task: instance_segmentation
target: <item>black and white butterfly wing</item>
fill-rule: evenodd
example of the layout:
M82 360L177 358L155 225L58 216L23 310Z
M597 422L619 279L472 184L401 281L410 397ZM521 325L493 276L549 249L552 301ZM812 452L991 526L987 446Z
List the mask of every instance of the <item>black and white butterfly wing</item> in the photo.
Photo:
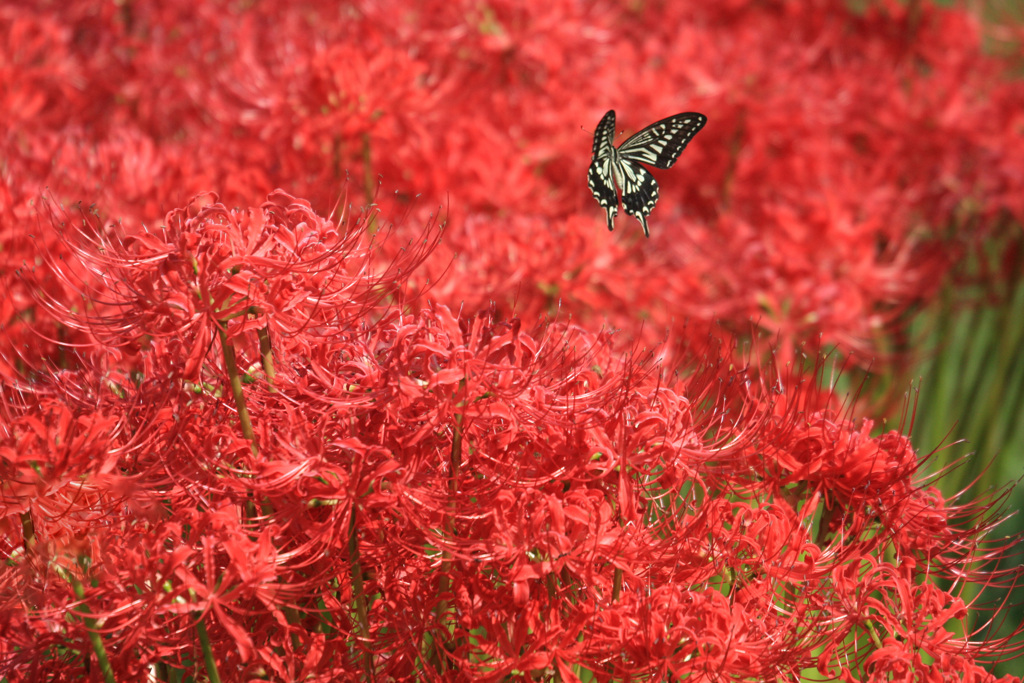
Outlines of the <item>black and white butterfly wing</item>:
M607 211L609 231L613 229L618 203L616 185L622 190L622 201L625 211L639 220L644 230L645 236L649 236L647 220L659 197L659 189L656 180L640 163L648 164L658 168L667 169L673 166L690 140L706 123L706 116L695 112L682 113L657 121L630 137L616 149L614 145L615 115L612 109L602 119L595 133L592 162L588 179L589 185L597 201Z
M608 230L613 230L615 217L618 211L619 198L614 183L614 165L616 161L614 144L615 122L615 110L609 110L596 128L593 146L593 155L588 174L588 184L595 198L601 207L607 211Z
M618 147L618 155L620 159L648 164L661 169L671 168L694 135L704 126L707 120L704 115L694 112L687 112L668 117L652 124L630 137Z
M620 158L620 163L617 169L616 180L622 190L622 202L625 212L639 220L642 226L645 236L649 237L647 217L653 209L659 197L659 187L652 174L641 165L627 161L622 162Z

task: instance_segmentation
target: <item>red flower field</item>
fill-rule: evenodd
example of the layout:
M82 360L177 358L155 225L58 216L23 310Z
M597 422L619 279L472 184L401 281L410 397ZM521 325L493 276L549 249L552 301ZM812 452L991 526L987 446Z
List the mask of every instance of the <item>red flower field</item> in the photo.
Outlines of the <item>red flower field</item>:
M1023 582L1017 537L1000 529L1010 491L944 495L927 451L907 435L917 408L908 400L899 425L835 378L873 372L897 379L915 356L909 324L948 287L980 288L1019 279L1024 198L1024 85L1015 55L997 49L1023 37L1019 25L986 23L968 7L939 8L928 2L722 2L370 3L86 2L0 3L0 549L0 677L7 681L688 680L994 681L1023 648L1011 601L990 597ZM613 233L586 183L595 127L611 108L625 137L677 111L703 112L709 121L670 170L654 171L661 188L647 241L638 222L620 211Z

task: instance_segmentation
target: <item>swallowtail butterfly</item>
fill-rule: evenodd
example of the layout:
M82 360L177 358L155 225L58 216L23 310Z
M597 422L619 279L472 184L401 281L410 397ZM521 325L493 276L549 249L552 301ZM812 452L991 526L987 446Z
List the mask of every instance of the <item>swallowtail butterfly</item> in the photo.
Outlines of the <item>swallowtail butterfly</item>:
M588 184L596 200L607 212L608 229L613 230L615 217L618 211L619 199L616 186L620 189L625 212L640 220L645 236L649 237L647 218L659 198L659 187L653 176L641 163L664 169L672 167L690 140L707 122L706 116L693 112L681 113L655 122L630 137L617 148L613 145L615 133L615 111L610 109L603 117L596 130L593 145L593 157L588 174Z

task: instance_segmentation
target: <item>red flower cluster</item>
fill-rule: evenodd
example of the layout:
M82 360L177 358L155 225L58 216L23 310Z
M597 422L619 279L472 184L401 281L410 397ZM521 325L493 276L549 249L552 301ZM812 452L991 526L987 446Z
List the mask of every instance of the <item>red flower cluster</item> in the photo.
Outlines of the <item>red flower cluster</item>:
M66 240L96 284L80 309L50 307L63 323L93 341L78 352L79 369L58 372L37 368L32 380L5 385L0 442L0 506L6 563L0 590L0 672L10 680L71 679L93 669L119 680L213 667L227 679L335 680L360 677L499 680L522 675L563 680L685 677L794 678L807 669L853 681L950 675L989 681L980 663L1006 646L955 631L970 607L960 596L965 582L1000 583L977 566L1001 551L986 546L985 506L959 512L913 480L920 460L904 436L877 436L826 409L830 399L810 385L781 387L709 350L672 379L646 358L614 352L609 339L566 324L529 331L486 313L458 317L439 304L411 313L401 307L401 279L428 255L438 231L430 230L397 261L379 263L364 222L333 223L314 214L309 204L278 191L259 208L231 211L207 195L168 215L163 229L124 239L84 218L65 219ZM962 588L942 591L922 579L946 577Z

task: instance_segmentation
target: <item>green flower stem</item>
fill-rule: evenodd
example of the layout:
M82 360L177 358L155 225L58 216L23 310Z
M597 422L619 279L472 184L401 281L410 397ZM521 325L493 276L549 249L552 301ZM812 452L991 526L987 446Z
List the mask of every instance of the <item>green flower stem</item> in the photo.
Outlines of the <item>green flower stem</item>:
M59 570L69 582L76 597L81 602L75 611L82 616L93 651L96 656L100 670L106 683L117 683L114 676L101 634L99 632L99 625L96 619L91 616L91 612L85 602L85 593L83 584L72 573Z
M275 375L275 370L269 328L265 326L259 329L257 333L259 338L261 359L262 366L264 370L268 384L273 386ZM270 391L276 391L272 387Z
M34 529L34 524L30 512L27 511L20 514L23 533L23 546L26 552L30 551L35 546L36 537Z
M361 635L360 641L370 642L370 632L367 605L358 543L357 507L354 502L350 514L349 537L348 549L352 584L354 608ZM370 679L373 680L374 674L372 655L370 651L364 651L364 667Z
M253 454L259 454L252 426L250 415L246 405L242 385L241 377L238 372L236 356L234 348L227 338L226 329L222 322L218 327L225 365L229 378L231 389L235 402L243 435L250 443Z
M197 629L203 653L207 674L211 683L220 683L220 678L210 640L204 621L201 617L197 622Z

